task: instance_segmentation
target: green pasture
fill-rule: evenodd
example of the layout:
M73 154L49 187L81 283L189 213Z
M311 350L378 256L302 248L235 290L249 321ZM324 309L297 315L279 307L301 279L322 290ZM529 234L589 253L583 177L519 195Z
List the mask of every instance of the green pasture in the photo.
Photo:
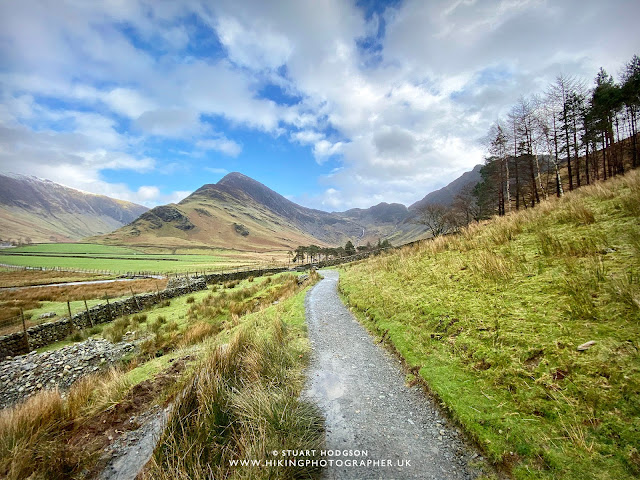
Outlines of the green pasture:
M106 271L114 273L141 272L178 273L201 271L219 271L249 264L238 259L215 254L150 254L141 252L125 247L91 244L78 244L60 243L58 244L41 244L25 246L5 250L0 253L0 263L19 266L33 267L71 269L94 271Z

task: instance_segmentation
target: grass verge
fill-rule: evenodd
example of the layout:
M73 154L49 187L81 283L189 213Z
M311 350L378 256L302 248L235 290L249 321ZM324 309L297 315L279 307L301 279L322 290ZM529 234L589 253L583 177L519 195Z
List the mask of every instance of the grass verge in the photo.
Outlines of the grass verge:
M433 390L453 416L479 444L490 459L508 468L515 478L606 479L636 478L640 473L640 343L640 259L639 236L640 174L631 171L626 177L588 187L530 210L467 228L459 236L441 238L343 268L339 288L366 327L385 338ZM589 341L596 342L583 351L576 348Z
M187 408L181 399L189 397L196 379L203 375L203 365L211 365L212 356L219 346L231 342L233 347L220 347L218 353L229 352L241 344L243 355L229 360L234 365L241 361L245 368L235 376L240 379L246 373L269 376L273 371L280 376L273 386L266 382L251 384L257 403L253 404L248 389L243 403L246 407L264 405L285 409L280 412L283 423L275 429L275 435L285 436L283 429L317 436L317 422L305 429L300 423L308 406L291 397L301 390L302 372L308 347L304 330L303 293L290 297L301 290L296 278L288 275L277 275L265 280L245 281L176 298L164 305L107 325L94 333L116 340L133 327L146 339L137 355L125 359L120 366L104 373L85 378L75 383L65 397L59 391L42 391L19 405L0 411L0 477L11 479L33 478L54 479L85 478L98 472L102 461L100 453L115 438L125 430L138 428L129 420L156 404L165 404L177 396L178 408ZM251 299L254 313L240 317L226 309L224 314L209 318L200 311L198 318L191 316L188 309L196 309L202 301L214 302L217 296L227 298L236 296L244 302ZM235 425L243 425L247 432L261 431L263 425L258 417L247 414ZM202 405L212 409L216 407L202 398ZM165 475L160 463L155 466L159 475ZM197 367L190 364L202 358ZM295 406L294 417L288 417ZM227 369L224 374L234 375Z
M239 324L231 329L228 343L212 343L206 357L177 399L167 427L144 478L168 479L234 478L241 479L272 478L308 478L317 473L317 466L262 467L241 463L245 460L264 460L272 458L271 451L287 449L320 449L323 441L322 418L316 407L310 402L299 398L304 382L304 369L308 361L309 348L304 321L304 298L306 291L301 291L283 302L249 315Z

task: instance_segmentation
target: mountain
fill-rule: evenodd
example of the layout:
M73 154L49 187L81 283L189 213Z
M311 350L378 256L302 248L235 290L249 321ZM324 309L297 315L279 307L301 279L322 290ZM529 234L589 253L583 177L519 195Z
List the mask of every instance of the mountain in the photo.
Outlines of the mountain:
M387 239L394 245L404 244L424 237L426 233L425 227L411 221L412 214L405 205L394 203L390 204L383 202L367 209L351 209L344 212L336 212L332 214L359 225L363 230L359 240L359 244L376 243L378 239Z
M424 226L402 224L409 213L404 205L383 203L367 209L355 209L340 213L332 213L303 207L291 201L257 181L237 172L226 175L218 183L204 185L179 203L157 207L145 213L132 223L96 240L108 243L147 246L157 245L160 238L164 246L187 247L210 246L258 251L291 249L299 245L315 244L332 246L345 244L348 239L357 245L377 242L378 238L396 238L399 244L404 237L412 239L418 234L424 234Z
M86 193L45 180L36 177L10 174L0 174L0 237L4 240L24 240L29 239L34 242L61 242L74 241L89 236L107 233L129 223L145 212L147 207L105 196Z
M428 194L422 199L407 207L411 211L418 210L429 204L441 204L447 206L452 204L457 194L461 192L466 187L473 187L482 180L480 173L481 164L475 166L472 170L464 173L459 177L444 187Z

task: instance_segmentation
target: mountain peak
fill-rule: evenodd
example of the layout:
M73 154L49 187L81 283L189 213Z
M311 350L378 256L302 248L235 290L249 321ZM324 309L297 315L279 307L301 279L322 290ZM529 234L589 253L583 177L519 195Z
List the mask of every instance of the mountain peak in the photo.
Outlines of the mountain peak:
M219 185L231 185L235 184L239 182L247 182L247 181L251 182L260 183L255 180L239 172L231 172L226 175L216 183Z

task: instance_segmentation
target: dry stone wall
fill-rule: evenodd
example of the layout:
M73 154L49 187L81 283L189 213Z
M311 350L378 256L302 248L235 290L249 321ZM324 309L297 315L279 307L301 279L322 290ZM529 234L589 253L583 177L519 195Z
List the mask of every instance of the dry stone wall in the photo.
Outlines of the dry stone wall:
M7 335L0 336L0 362L15 356L25 354L33 350L64 339L75 330L88 328L94 325L112 321L118 317L139 312L164 300L184 295L191 292L205 289L207 284L212 284L235 280L239 280L287 271L287 267L278 267L222 273L207 274L196 277L181 276L170 279L166 289L156 293L139 294L121 301L117 301L92 307L87 311L79 312L70 318L62 318L56 321L45 323L28 328L26 338L23 332L18 332ZM380 251L364 252L348 257L343 257L321 262L311 265L301 265L295 270L305 270L311 267L320 268L363 259Z
M139 294L121 301L116 301L95 306L85 311L77 313L70 318L63 318L53 322L49 322L27 328L27 339L22 331L0 337L0 361L10 357L27 353L32 350L45 346L65 338L73 331L90 327L94 325L111 321L120 316L136 313L165 300L187 294L194 291L206 289L206 282L204 278L190 278L181 285L155 293Z

